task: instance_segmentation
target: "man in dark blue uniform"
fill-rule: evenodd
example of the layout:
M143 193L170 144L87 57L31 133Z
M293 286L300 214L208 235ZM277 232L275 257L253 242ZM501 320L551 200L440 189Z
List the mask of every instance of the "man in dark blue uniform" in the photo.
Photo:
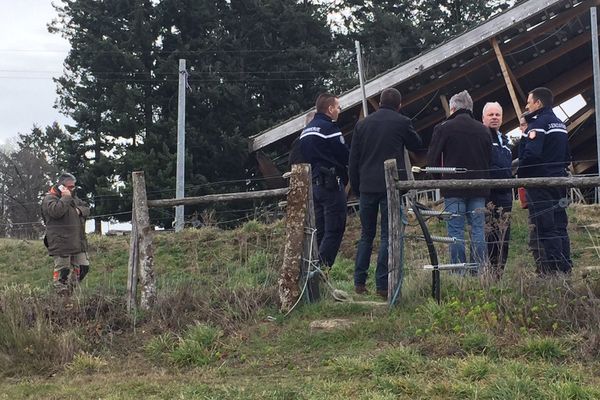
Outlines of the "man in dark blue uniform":
M519 177L562 177L567 176L567 167L571 160L568 139L568 134L565 124L552 112L553 94L549 89L541 87L533 90L529 93L526 108L528 112L525 117L528 124L527 129L523 135L519 148L519 166L518 173ZM537 272L543 274L560 272L571 273L572 263L570 256L570 243L567 230L568 220L566 210L568 203L566 196L566 188L548 187L544 188L527 188L527 199L529 214L537 230L538 239L543 250L543 258L540 263Z
M490 270L491 275L495 278L500 278L503 273L508 254L510 237L510 223L513 198L511 188L496 189L490 189L490 194L486 201L488 214L486 216L486 237ZM488 102L484 106L482 114L482 123L489 128L492 144L490 167L490 179L512 179L512 173L511 169L512 157L511 145L507 136L499 130L503 120L503 110L499 102Z
M313 199L315 211L317 234L317 242L319 247L320 261L324 267L331 267L337 255L345 229L346 221L346 196L344 188L348 181L347 170L349 151L344 141L340 128L334 122L339 117L340 107L338 98L330 93L322 93L316 100L316 114L312 121L305 127L300 137L300 148L303 159L311 164L313 184Z

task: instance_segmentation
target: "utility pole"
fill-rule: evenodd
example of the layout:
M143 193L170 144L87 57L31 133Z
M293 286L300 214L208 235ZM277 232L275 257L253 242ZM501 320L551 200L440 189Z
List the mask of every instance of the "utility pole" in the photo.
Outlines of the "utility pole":
M185 93L187 77L186 64L186 59L179 59L179 75L178 98L178 114L177 137L177 160L176 183L176 199L183 199L185 195L184 190L185 180L184 176L185 170ZM175 231L178 232L182 231L184 226L184 205L176 206L175 223Z
M366 95L364 80L363 71L362 57L360 43L357 39L355 44L357 59L359 79L360 85L362 92L362 98L363 114L365 118L368 114L368 109Z
M599 50L598 37L597 11L596 7L590 7L592 50L592 60L594 80L594 91L595 113L597 148L597 155L599 174L600 176L600 69L599 60L600 54ZM596 202L600 202L600 188L596 188Z

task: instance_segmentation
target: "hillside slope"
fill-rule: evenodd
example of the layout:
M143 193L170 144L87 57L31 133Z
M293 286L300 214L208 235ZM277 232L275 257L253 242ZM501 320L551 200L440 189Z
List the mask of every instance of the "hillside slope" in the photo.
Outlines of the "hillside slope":
M398 398L457 399L600 399L600 275L594 266L600 264L597 251L599 207L573 207L570 212L575 272L571 278L538 278L526 249L527 224L524 211L516 210L512 227L513 237L507 273L500 282L442 275L443 302L439 305L430 300L430 274L418 270L427 260L423 242L415 239L416 227L409 227L405 263L407 274L400 303L397 308L357 303L335 303L328 294L320 304L302 304L286 317L277 312L276 282L282 258L285 223L265 225L252 221L231 232L212 228L157 234L155 262L159 289L158 305L151 311L127 317L124 299L129 238L90 237L92 268L90 279L71 298L57 297L49 288L51 264L41 243L0 239L0 382L0 399L30 398L57 399L89 398L308 399L394 399ZM333 286L352 294L352 261L359 232L357 218L351 217L340 256L330 275ZM341 320L330 330L316 326L315 321ZM431 219L431 230L442 233L444 224ZM378 300L373 296L353 296L355 300Z

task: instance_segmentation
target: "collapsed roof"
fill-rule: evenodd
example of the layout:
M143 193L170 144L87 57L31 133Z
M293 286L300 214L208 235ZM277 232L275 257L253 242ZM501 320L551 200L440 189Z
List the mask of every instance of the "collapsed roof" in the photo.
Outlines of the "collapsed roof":
M498 101L504 108L503 132L518 127L517 115L524 111L527 92L538 86L548 86L555 94L555 104L559 104L577 95L582 95L586 105L567 119L575 170L577 174L597 172L593 77L589 7L600 5L600 0L529 0L520 3L470 30L368 81L364 86L370 112L377 110L381 91L389 87L396 87L403 95L402 112L412 118L414 125L428 146L434 125L446 119L448 98L463 90L468 90L473 98L475 115L480 116L485 102ZM250 138L250 151L288 149L293 139L297 137L304 126L306 116L312 109ZM349 142L355 124L362 116L362 90L358 87L340 95L341 112L338 123ZM414 164L423 165L426 148L410 155ZM271 168L270 162L260 155L259 162L264 175L271 175L261 167Z

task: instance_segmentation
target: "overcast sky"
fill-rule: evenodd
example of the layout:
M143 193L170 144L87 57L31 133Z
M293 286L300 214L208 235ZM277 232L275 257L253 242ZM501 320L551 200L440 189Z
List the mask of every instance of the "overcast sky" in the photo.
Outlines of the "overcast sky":
M56 15L50 0L0 0L0 37L2 41L0 45L0 145L4 144L8 139L13 138L19 133L28 133L34 124L43 127L57 121L62 125L70 121L53 108L56 98L56 86L52 79L62 74L62 62L66 56L69 48L68 42L57 34L50 34L47 30L47 25Z

